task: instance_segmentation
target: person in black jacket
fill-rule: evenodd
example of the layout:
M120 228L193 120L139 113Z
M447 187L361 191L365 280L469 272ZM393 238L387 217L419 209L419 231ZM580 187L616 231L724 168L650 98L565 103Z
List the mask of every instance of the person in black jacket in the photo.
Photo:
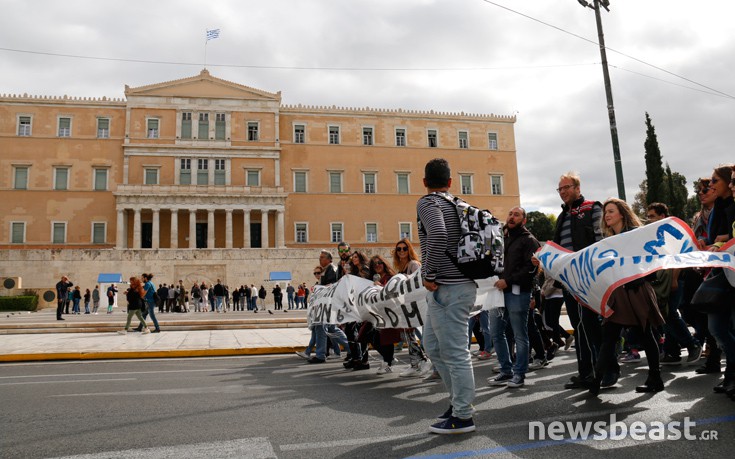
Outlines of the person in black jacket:
M580 188L581 184L579 176L573 172L568 172L560 177L557 190L563 202L562 211L558 217L553 241L568 250L579 251L601 240L602 236L600 225L602 214L601 202L585 200ZM569 318L574 329L574 336L577 342L576 349L578 372L564 387L568 389L589 389L595 377L595 367L602 337L600 316L592 310L577 302L576 298L564 288L563 290L564 300ZM612 371L601 382L602 387L614 385L617 381L618 372Z
M526 211L520 207L515 207L510 210L506 222L506 234L504 242L504 271L494 286L503 291L505 306L490 312L490 327L493 341L502 371L495 377L487 381L492 385L506 385L512 388L524 386L525 375L528 369L529 355L528 318L534 277L537 270L531 259L541 245L525 226L526 220ZM516 360L512 367L509 349L505 333L507 322L510 322L516 344Z
M70 282L67 276L62 276L60 281L56 284L57 302L57 311L56 315L58 320L66 320L61 317L67 300L68 289L74 285L72 282Z

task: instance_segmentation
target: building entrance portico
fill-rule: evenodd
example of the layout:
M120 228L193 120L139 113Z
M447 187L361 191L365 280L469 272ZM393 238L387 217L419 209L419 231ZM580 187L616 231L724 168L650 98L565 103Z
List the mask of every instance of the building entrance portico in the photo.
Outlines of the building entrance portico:
M139 190L129 190L140 186L121 186L115 194L116 199L117 223L116 248L186 249L243 248L285 248L284 228L285 194L279 193L254 195L243 193L233 194L219 193L215 195L209 193L193 196L186 196L147 194Z

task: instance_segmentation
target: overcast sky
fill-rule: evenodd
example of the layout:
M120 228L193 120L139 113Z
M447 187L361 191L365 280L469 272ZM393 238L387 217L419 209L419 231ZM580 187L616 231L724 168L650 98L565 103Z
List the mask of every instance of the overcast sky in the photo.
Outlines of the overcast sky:
M125 83L133 87L197 75L204 65L205 29L220 28L220 37L207 43L207 68L215 76L270 92L282 91L283 103L431 110L518 116L515 128L522 205L530 210L558 213L559 198L555 191L560 173L573 169L581 173L585 197L599 200L618 195L599 51L594 11L573 0L320 0L218 1L171 0L110 2L95 0L0 0L0 93L16 94L123 97ZM611 0L611 13L602 12L627 196L631 203L644 176L645 111L652 115L664 161L691 181L710 172L715 164L734 161L735 101L735 2L701 2L689 0ZM112 59L108 60L57 56L61 54Z

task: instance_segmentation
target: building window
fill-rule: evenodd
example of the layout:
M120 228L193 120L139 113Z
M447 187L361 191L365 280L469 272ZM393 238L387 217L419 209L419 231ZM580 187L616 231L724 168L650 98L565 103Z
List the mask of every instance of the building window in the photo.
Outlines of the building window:
M104 168L95 168L94 171L94 191L106 191L108 186L108 169Z
M294 192L301 193L307 193L307 171L294 171Z
M181 139L192 139L192 112L182 112L181 115Z
M106 244L106 222L92 222L92 244Z
M428 140L428 146L431 148L437 148L438 146L438 138L437 131L432 129L433 130L428 130L427 134Z
M329 172L329 193L342 193L342 172Z
M467 149L468 147L468 132L466 131L459 131L458 134L458 138L459 142L458 147L461 149Z
M226 115L223 113L217 113L215 116L215 140L225 140L226 136Z
M226 185L226 159L215 159L214 185L222 186Z
M198 130L198 140L208 140L209 136L209 113L199 113Z
M364 188L364 192L368 194L372 194L376 193L376 172L367 172L363 174Z
M103 139L109 138L110 134L110 118L97 118L97 137Z
M294 125L294 143L304 144L305 142L305 125L301 124L297 125Z
M62 244L66 242L66 226L67 226L66 222L52 222L52 244Z
M397 173L397 188L398 194L409 194L409 173Z
M331 242L334 243L338 243L343 241L343 224L341 223L331 223Z
M191 159L186 158L182 158L180 161L180 166L179 181L180 185L191 185Z
M18 136L31 136L32 119L31 116L18 116Z
M406 145L406 133L405 129L401 128L396 128L395 130L396 146L401 147L407 146Z
M247 129L248 135L247 140L250 141L258 141L259 139L259 123L257 122L248 122L247 125Z
M25 166L14 166L14 180L13 189L24 190L28 189L29 167Z
M158 172L159 172L158 168L144 168L144 185L158 185L159 181Z
M152 118L147 120L147 138L151 139L155 139L159 138L159 130L160 120Z
M329 144L340 144L340 130L339 126L330 126L328 127L329 139Z
M261 186L260 173L260 169L250 169L246 171L246 185L249 186L256 187Z
M209 165L208 159L197 159L197 185L209 185L209 170L208 163Z
M11 222L11 238L10 242L16 244L21 244L25 243L25 222Z
M54 170L54 190L68 190L69 167L55 167Z
M62 117L58 119L58 137L71 137L71 118L67 117Z
M298 243L308 243L308 223L295 223L295 241Z
M369 242L377 242L377 223L366 223L365 227L366 229L366 241Z
M491 194L496 195L502 195L503 193L502 179L502 175L491 175Z
M411 240L411 223L401 222L403 223L399 223L399 239L405 238L409 240Z
M372 146L373 144L373 128L371 127L363 127L363 145L368 146Z
M472 175L465 174L461 174L460 176L461 192L463 194L471 194L473 193L472 182Z
M491 132L489 134L488 132L489 149L492 150L497 150L498 148L498 138L497 133Z

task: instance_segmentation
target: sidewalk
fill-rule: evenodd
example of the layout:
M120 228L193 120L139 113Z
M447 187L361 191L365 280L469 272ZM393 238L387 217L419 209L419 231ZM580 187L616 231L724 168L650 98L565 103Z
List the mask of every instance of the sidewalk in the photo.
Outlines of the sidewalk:
M157 314L162 332L147 334L131 332L124 336L116 333L124 327L126 316L121 310L112 314L64 316L66 321L55 321L55 310L45 309L35 313L0 313L0 362L114 359L251 355L290 353L304 349L312 336L306 325L305 311L273 311L272 315L262 311L256 314L251 312L164 314ZM571 329L567 315L561 315L561 325L567 329ZM101 328L109 331L104 332L92 331ZM182 330L171 330L181 326Z

